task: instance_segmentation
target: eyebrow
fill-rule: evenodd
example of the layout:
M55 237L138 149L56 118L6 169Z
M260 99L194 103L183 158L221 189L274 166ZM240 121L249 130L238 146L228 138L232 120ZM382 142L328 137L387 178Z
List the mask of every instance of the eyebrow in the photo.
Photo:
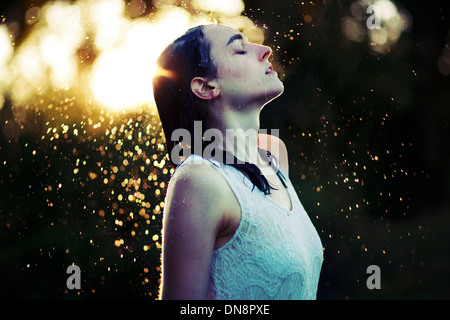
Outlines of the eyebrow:
M243 40L243 38L242 34L238 33L239 34L236 34L232 36L231 36L226 45L227 46L229 45L236 40Z

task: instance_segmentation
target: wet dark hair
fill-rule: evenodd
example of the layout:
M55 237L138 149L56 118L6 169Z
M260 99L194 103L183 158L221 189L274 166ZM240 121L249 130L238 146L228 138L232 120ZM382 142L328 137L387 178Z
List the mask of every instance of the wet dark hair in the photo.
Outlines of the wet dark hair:
M188 130L194 138L194 121L200 121L208 127L207 120L208 105L209 101L198 98L191 90L191 80L195 77L203 77L207 79L214 79L217 74L217 69L210 56L210 45L203 33L203 25L188 29L186 33L174 41L163 51L158 60L158 67L162 70L153 78L153 91L156 104L166 139L166 144L170 161L175 169L179 164L171 156L173 149L180 141L171 141L172 133L177 129L182 128ZM243 163L232 154L233 163L225 162L247 175L254 185L266 194L270 194L271 189L276 189L272 187L256 165L248 162ZM268 151L260 149L260 152L265 152L270 164L273 160L277 170L277 174L285 187L285 178L279 169L279 163ZM195 150L196 139L192 139L190 147L191 151ZM201 148L202 152L209 143L203 139ZM222 157L221 162L225 163Z

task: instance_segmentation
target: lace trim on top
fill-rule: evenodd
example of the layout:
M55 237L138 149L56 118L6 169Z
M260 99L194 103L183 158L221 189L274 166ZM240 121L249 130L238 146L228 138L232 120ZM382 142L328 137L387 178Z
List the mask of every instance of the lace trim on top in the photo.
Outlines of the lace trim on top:
M315 299L323 257L323 250L321 242L316 230L301 203L289 178L285 177L292 205L292 210L287 210L267 196L257 188L253 188L253 184L245 175L235 168L218 162L212 159L206 159L194 154L192 154L176 168L192 162L204 162L212 164L224 177L238 200L241 210L241 221L233 237L225 244L214 251L211 268L207 299L243 300L298 299Z

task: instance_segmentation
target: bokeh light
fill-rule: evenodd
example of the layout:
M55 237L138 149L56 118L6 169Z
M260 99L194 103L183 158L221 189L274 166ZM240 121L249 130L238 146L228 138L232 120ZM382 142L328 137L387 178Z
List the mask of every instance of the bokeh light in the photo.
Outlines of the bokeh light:
M402 33L410 30L412 23L409 12L405 9L399 10L395 4L389 0L361 0L352 2L349 9L350 14L342 18L342 32L347 38L353 41L360 42L367 41L371 49L375 52L384 54L389 52L390 48L396 44ZM374 6L374 10L369 10L371 15L379 20L379 26L369 29L367 26L367 20L371 17L367 14L367 10L370 6Z
M132 295L156 297L160 272L161 218L168 179L173 172L165 152L164 137L152 96L152 79L156 71L156 59L166 46L190 27L198 24L225 23L244 32L251 41L264 42L264 32L247 17L241 16L244 6L241 0L214 3L201 1L176 5L169 1L156 1L150 5L146 1L98 0L45 1L24 10L25 32L16 21L4 18L0 28L0 104L3 108L1 137L2 173L0 185L15 184L19 189L11 188L1 200L7 202L8 212L2 211L1 222L2 237L14 243L30 230L45 230L30 247L29 254L20 255L18 264L8 264L14 271L23 274L40 268L40 263L30 257L45 252L51 258L80 264L88 276L84 280L85 294L108 295L108 290L121 274L119 265L125 261L138 277L133 280ZM64 286L59 286L53 293L70 294ZM51 235L64 234L56 244ZM19 184L26 185L26 190L20 189Z
M0 63L11 69L0 76L0 81L11 84L10 92L13 103L23 105L31 101L37 95L44 96L58 90L73 91L76 98L91 99L94 105L106 108L112 111L121 111L150 105L153 101L151 80L156 70L156 60L162 50L173 40L190 27L195 25L221 22L225 20L226 24L238 28L248 35L249 39L259 42L264 40L263 32L248 18L240 15L244 8L243 2L239 0L226 2L194 1L192 7L172 6L170 1L157 1L157 7L145 14L147 8L145 3L141 1L125 2L121 0L79 0L71 3L62 1L44 3L41 8L34 6L26 11L26 23L32 27L26 39L13 50L8 39L13 37L3 25L0 33L0 41L4 44L0 58Z
M165 46L192 25L222 22L243 31L250 41L267 44L273 49L272 63L285 83L285 93L261 112L261 128L276 128L288 147L290 163L290 178L323 243L325 256L318 297L339 299L448 297L450 257L444 254L448 242L450 179L448 143L450 135L449 91L450 59L449 17L440 5L378 0L326 1L80 0L70 1L6 0L0 6L0 228L2 278L0 296L27 298L157 298L160 273L161 229L167 185L173 171L166 153L165 140L153 100L151 81L156 69L156 59ZM65 268L71 264L79 265L83 273L81 291L67 290ZM366 268L372 264L380 265L382 275L382 290L370 291L365 286ZM367 8L372 5L379 7L380 28L369 29Z

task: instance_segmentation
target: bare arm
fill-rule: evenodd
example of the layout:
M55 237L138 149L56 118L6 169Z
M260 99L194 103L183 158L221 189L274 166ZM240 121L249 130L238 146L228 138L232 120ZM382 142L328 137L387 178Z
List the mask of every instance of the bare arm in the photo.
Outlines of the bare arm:
M173 177L171 183L169 183L164 215L163 228L162 271L161 299L206 299L211 264L216 238L221 226L223 214L220 192L213 179L219 173L206 164L189 164L179 169Z

